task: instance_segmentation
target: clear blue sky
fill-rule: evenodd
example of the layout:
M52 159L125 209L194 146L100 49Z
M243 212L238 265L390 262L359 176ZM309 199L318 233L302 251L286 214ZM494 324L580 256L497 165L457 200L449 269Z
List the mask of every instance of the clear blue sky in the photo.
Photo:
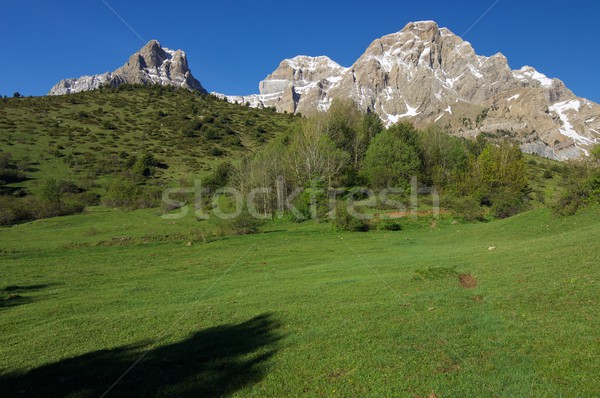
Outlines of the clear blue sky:
M359 1L306 0L298 2L270 1L143 1L105 0L144 40L157 39L166 47L186 50L192 72L208 90L231 94L246 94L258 92L258 83L278 66L280 60L298 55L326 55L344 66L350 66L374 39L400 30L410 21L432 20L460 35L466 32L497 0ZM144 44L101 0L0 0L0 95L10 95L17 90L26 95L44 95L59 79L113 70L125 63L129 56ZM506 55L513 70L529 64L550 77L558 77L578 95L600 102L600 3L596 0L566 2L551 0L501 0L466 35L478 54L489 55L500 52Z

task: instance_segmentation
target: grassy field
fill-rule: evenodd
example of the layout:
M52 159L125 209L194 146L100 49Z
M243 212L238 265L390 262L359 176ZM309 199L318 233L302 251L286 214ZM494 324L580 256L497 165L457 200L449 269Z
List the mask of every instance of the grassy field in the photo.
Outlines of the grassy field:
M570 218L554 218L546 209L537 209L505 220L474 224L452 224L452 219L405 221L401 232L337 233L328 224L269 222L258 235L204 240L216 226L212 221L162 220L153 209L127 212L95 208L89 214L48 219L0 229L0 386L1 396L103 396L207 396L266 397L272 396L375 397L600 397L600 364L599 259L600 209L594 208Z

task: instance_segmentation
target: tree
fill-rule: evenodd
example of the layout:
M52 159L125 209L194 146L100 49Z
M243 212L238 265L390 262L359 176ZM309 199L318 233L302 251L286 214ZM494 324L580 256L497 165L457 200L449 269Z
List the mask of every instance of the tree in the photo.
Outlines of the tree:
M563 215L570 215L575 213L581 208L595 204L600 204L600 145L598 145L590 151L590 156L584 159L573 161L567 164L563 178L566 189L553 208L554 212Z
M351 100L346 100L334 99L323 119L323 128L327 134L338 148L342 149L349 153L353 153L353 148L355 144L355 138L361 122L362 116L355 103Z
M13 95L13 98L22 98L22 96L19 92L15 92Z
M456 181L461 173L465 172L469 166L468 157L468 153L462 141L458 138L450 136L438 127L433 125L421 133L420 137L423 154L424 171L430 183L434 185L438 189L451 187Z
M315 179L319 177L323 178L328 182L328 186L331 187L335 178L339 176L340 172L348 165L350 157L347 153L336 146L335 142L329 135L327 130L328 126L326 118L320 114L310 119L306 119L297 133L291 136L289 148L286 158L288 167L293 177L300 186L307 186Z
M467 173L468 177L464 181L466 193L479 198L481 204L490 206L497 217L504 218L515 214L520 211L529 192L524 159L522 152L516 144L504 141L497 145L487 144L477 158L471 158L471 170Z
M398 188L408 188L411 177L418 175L420 171L421 167L418 151L414 146L399 138L397 132L392 130L388 130L377 135L372 141L367 151L364 163L363 173L372 187L377 188L393 187Z
M44 184L41 189L40 194L40 198L50 206L50 207L58 209L62 206L62 199L63 193L61 189L61 185L58 181L53 178L49 178Z
M379 116L374 113L365 113L363 116L355 135L352 150L353 162L356 170L360 169L370 143L373 138L384 130L383 124Z
M522 152L516 144L503 141L500 145L496 146L488 144L486 146L478 157L475 170L479 181L484 187L491 191L501 187L509 188L515 193L523 191L527 186L527 180L525 170L525 164Z

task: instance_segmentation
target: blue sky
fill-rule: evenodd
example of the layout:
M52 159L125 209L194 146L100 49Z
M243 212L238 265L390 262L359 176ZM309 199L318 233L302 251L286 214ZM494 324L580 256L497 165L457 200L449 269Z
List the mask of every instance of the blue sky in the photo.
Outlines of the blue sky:
M600 6L598 1L517 1L513 0L421 1L342 1L336 2L305 0L301 2L265 1L178 2L105 0L144 40L157 39L166 47L186 50L192 72L208 90L231 94L246 94L258 92L258 83L278 66L280 60L298 55L326 55L344 66L350 66L375 38L401 30L409 21L433 20L457 34L470 41L478 54L489 55L502 51L514 70L529 64L550 77L558 77L578 95L600 102L600 31L598 21ZM102 0L0 0L0 95L11 95L16 91L29 95L44 95L59 79L115 70L143 45L142 40L123 23ZM494 4L491 10L470 30L471 26Z

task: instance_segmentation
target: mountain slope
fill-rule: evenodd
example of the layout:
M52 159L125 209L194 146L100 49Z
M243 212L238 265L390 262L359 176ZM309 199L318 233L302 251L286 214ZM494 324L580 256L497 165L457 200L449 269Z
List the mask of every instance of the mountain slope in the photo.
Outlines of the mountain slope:
M249 96L226 96L230 101L247 102L256 107L275 107L280 111L309 113L328 109L333 98L349 98L355 101L362 110L375 112L389 125L405 118L419 126L438 123L450 133L461 136L470 137L483 133L492 137L510 137L519 141L524 151L555 159L573 158L587 153L589 147L600 141L600 106L583 98L577 98L559 79L551 79L528 66L512 71L505 57L500 53L490 57L477 55L471 45L445 28L440 28L434 21L409 23L402 31L376 39L350 68L345 68L326 57L312 57L302 56L282 61L278 68L260 84L260 94Z
M155 84L179 87L206 93L200 82L194 78L188 66L186 54L181 50L172 50L162 47L158 41L152 39L140 50L131 56L126 64L113 72L107 72L103 74L66 79L59 82L49 91L48 95L60 95L92 90L96 89L104 85L117 86L126 83L148 85Z
M0 99L0 161L5 155L21 166L27 177L23 182L3 187L15 191L24 190L35 193L47 179L70 180L82 186L92 186L101 191L119 173L125 170L128 159L148 153L153 155L168 167L159 170L153 179L158 183L169 185L183 178L197 178L209 175L216 166L223 162L249 155L289 128L297 118L291 115L233 105L209 95L200 95L194 91L159 85L145 86L122 85L117 88L111 87L64 96L51 96L16 99Z

